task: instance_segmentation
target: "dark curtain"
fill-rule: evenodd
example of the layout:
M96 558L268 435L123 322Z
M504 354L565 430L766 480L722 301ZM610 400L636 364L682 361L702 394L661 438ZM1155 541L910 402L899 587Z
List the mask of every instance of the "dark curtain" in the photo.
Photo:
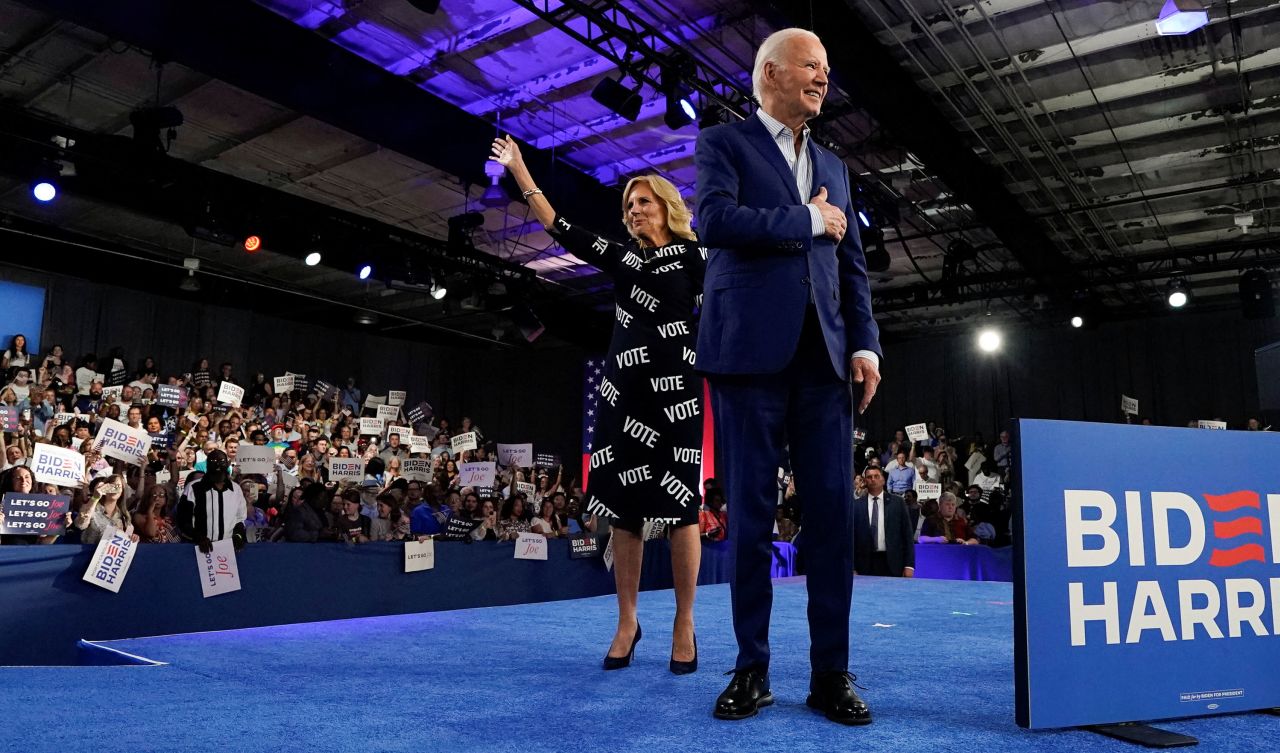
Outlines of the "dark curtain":
M491 441L533 442L536 452L556 452L567 460L580 454L583 352L570 348L549 350L443 347L297 322L227 306L200 305L157 294L147 294L98 282L3 268L0 278L47 287L44 350L59 343L75 364L87 352L103 358L112 347L121 346L131 371L149 355L156 360L162 375L189 371L197 358L208 357L216 374L220 362L231 361L237 380L244 384L258 370L270 378L288 370L342 385L352 375L363 392L385 395L390 388L407 390L409 405L425 399L456 427L462 415L470 415ZM110 279L109 264L102 271L103 281Z
M1004 348L996 354L983 354L976 348L976 330L952 336L893 343L886 346L882 385L872 406L859 422L873 438L885 438L906 424L935 421L955 437L981 431L990 442L1010 418L1021 417L1122 423L1121 394L1138 399L1140 414L1160 425L1181 426L1192 420L1219 418L1240 429L1248 417L1266 418L1259 409L1253 350L1280 339L1280 322L1274 319L1247 321L1237 312L1196 313L1180 312L1143 320L1107 324L1095 330L1003 328Z

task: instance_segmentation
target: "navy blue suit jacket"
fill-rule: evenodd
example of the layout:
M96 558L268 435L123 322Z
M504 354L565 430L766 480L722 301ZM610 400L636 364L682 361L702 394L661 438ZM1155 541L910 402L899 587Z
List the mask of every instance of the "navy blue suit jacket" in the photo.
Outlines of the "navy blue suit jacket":
M809 139L807 145L813 169L813 195L826 186L828 202L844 210L849 230L839 244L823 236L812 238L808 196L800 197L795 180L774 140L757 116L741 122L717 126L700 132L695 155L698 191L697 212L699 238L709 250L696 359L697 370L709 374L772 374L785 368L796 351L811 293L833 367L841 378L848 379L850 358L857 350L869 350L881 355L877 326L873 318L866 264L853 211L848 170L837 157Z

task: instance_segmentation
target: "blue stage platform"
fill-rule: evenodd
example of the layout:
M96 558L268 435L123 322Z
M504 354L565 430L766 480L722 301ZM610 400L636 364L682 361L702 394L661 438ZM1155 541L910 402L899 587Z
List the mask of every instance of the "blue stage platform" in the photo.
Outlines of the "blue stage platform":
M666 669L674 603L669 589L640 594L644 635L631 668L605 674L598 667L615 619L611 597L115 641L105 647L165 663L161 666L0 668L0 706L7 716L0 749L36 753L105 749L173 753L204 751L521 751L965 751L1132 751L1124 744L1081 731L1026 732L1013 722L1010 584L864 578L855 581L852 627L854 665L877 720L868 728L842 728L805 708L807 632L803 578L775 583L772 685L779 702L756 719L736 723L716 721L708 712L734 657L727 585L701 586L697 610L702 667L694 676L674 677ZM1265 751L1280 738L1280 719L1257 714L1165 723L1166 727L1198 736L1206 751Z

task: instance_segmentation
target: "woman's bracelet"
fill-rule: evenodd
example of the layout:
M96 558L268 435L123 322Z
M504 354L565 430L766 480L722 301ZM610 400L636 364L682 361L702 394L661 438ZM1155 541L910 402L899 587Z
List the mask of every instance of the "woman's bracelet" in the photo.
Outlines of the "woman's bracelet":
M539 188L535 188L522 192L523 199L527 200L531 196L535 194L543 194L543 191Z

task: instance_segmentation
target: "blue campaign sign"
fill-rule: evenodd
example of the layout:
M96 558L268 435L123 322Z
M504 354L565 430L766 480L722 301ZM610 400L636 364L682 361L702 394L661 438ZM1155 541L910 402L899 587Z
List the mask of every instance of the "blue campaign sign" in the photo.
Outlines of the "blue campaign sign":
M1015 614L1017 722L1026 728L1053 728L1236 712L1280 706L1280 538L1280 434L1068 422L1018 420L1016 466L1022 502L1015 514Z

